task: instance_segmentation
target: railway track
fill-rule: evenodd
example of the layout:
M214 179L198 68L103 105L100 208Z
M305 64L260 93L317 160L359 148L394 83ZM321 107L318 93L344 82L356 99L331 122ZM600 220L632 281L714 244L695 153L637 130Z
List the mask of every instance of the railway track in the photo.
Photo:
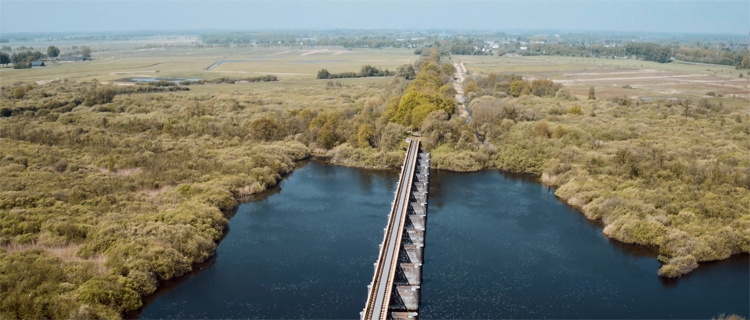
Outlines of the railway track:
M389 216L388 224L385 229L384 240L380 247L379 257L375 266L375 271L372 283L369 287L367 302L362 314L362 319L388 319L389 308L394 287L394 280L398 266L398 258L405 224L408 213L409 201L415 174L420 143L417 137L410 141L401 171L394 201Z

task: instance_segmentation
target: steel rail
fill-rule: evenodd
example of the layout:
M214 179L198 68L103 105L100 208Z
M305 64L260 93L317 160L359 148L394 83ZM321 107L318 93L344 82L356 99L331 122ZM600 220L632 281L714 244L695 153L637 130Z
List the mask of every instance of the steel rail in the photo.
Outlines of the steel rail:
M397 257L401 240L404 223L413 181L415 164L418 156L419 140L415 137L410 143L402 168L394 201L392 206L384 236L384 240L380 249L375 271L363 314L363 319L386 319L396 270L398 261ZM378 318L372 318L377 312Z
M388 308L390 304L390 300L394 286L393 284L398 264L398 257L400 249L400 245L402 240L404 227L408 213L409 198L413 184L419 149L419 138L413 138L414 144L412 154L409 165L408 183L405 186L405 197L401 199L401 208L397 220L399 224L395 230L396 234L396 241L392 243L394 250L391 256L391 265L389 269L387 281L385 287L386 291L384 294L384 303L381 310L381 315L380 319L387 320L388 312Z

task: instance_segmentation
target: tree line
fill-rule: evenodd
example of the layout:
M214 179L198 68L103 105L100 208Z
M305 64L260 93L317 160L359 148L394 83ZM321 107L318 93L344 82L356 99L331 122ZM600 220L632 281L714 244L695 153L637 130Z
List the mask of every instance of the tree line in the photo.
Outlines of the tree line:
M425 50L419 60L415 63L419 71L413 81L409 84L401 97L395 96L386 101L386 114L389 121L413 128L419 128L429 113L440 110L449 115L454 114L455 102L454 97L455 91L451 85L452 77L456 70L450 62L441 64L439 48L434 46L429 51Z
M364 65L359 72L330 73L327 69L322 69L318 71L316 79L328 79L349 78L372 77L394 76L397 72L390 71L387 69L384 70L370 65Z
M55 46L48 46L46 54L39 51L32 51L30 50L14 53L10 55L4 52L0 52L0 65L6 65L13 62L13 68L18 69L31 68L32 62L47 58L51 59L55 59L59 57L61 52L59 48ZM73 54L80 54L85 59L91 59L91 49L87 46L81 46L79 51L74 45L76 49Z
M670 61L671 55L671 49L657 44L649 43L633 43L625 45L625 51L627 55L634 55L647 61L652 61L660 63L666 63Z
M711 49L699 46L685 45L664 45L652 43L629 43L619 47L608 47L596 44L586 46L582 44L573 45L559 44L529 44L526 50L520 51L519 54L528 56L547 55L614 58L625 56L634 56L640 59L662 63L667 63L674 59L683 61L724 65L732 66L739 69L745 69L750 68L750 51L746 48L734 48L726 47L722 49L716 48Z

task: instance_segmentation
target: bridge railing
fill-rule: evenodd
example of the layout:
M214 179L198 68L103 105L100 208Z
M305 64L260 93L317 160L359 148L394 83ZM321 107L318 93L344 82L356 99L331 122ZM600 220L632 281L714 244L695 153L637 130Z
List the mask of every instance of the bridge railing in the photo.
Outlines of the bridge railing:
M396 192L395 199L392 204L387 227L386 227L383 241L380 247L379 254L374 273L373 280L369 288L367 301L362 315L362 319L372 319L375 312L381 313L383 310L374 310L378 288L382 280L381 275L385 266L385 258L391 238L391 231L396 221L395 220L400 201L402 201L401 196L403 188L408 187L411 182L411 178L407 177L407 173L411 172L413 176L414 172L407 167L413 164L412 159L416 159L419 148L419 141L413 138L409 144L399 177L399 183ZM382 308L387 309L387 305ZM410 195L407 192L407 197ZM391 290L385 289L389 292ZM397 261L397 259L392 260Z

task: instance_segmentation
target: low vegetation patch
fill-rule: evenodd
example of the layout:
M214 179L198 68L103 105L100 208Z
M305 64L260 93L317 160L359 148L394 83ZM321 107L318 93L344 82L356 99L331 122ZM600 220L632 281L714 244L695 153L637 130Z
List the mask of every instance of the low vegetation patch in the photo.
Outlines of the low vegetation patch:
M387 69L383 70L369 65L364 65L359 72L330 73L327 69L321 69L317 74L316 79L329 79L350 78L373 77L392 76L397 73L390 71Z

